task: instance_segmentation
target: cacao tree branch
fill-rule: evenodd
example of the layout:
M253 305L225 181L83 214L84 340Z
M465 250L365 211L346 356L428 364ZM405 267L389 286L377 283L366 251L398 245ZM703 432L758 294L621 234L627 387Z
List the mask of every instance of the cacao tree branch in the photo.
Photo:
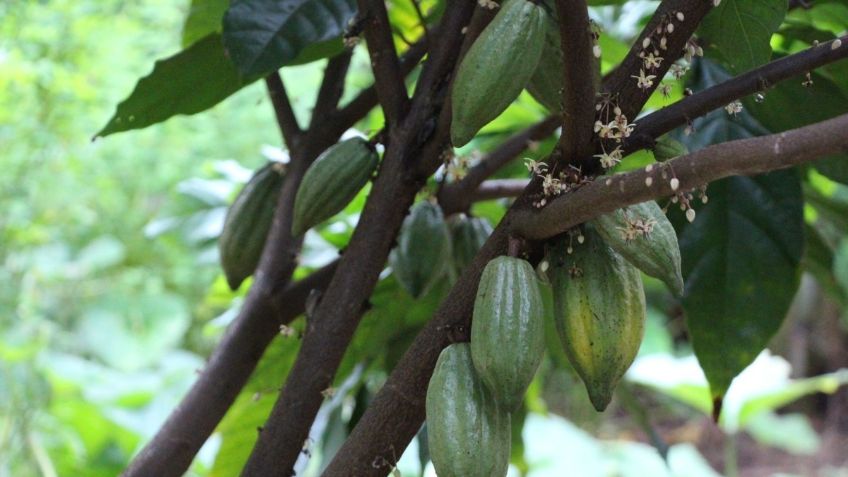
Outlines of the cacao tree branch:
M440 189L438 196L440 204L450 204L451 212L461 211L467 209L471 202L469 195L475 191L482 183L528 148L529 144L534 141L539 141L551 135L560 125L560 119L556 116L550 116L526 129L515 134L506 140L495 149L482 158L480 162L471 168L465 176L457 182L446 184Z
M742 97L767 89L776 83L799 75L819 67L848 57L848 34L840 38L841 46L833 48L835 40L818 45L774 61L724 82L685 98L669 106L652 113L637 121L635 129L624 145L625 154L644 148L652 146L655 138Z
M680 58L684 47L713 5L712 0L663 0L625 58L617 68L610 73L603 83L602 90L612 97L625 116L632 119L639 113L674 61ZM642 51L651 52L656 48L664 58L659 67L650 71L645 71ZM646 88L640 88L635 76L639 76L641 71L656 76L652 85ZM661 49L660 45L662 37L666 37L666 49ZM673 32L667 33L667 23L674 24ZM643 45L647 38L650 42L647 49ZM682 14L684 21L679 21L677 14ZM662 26L666 26L659 32L655 31Z
M393 129L405 115L409 105L409 100L393 40L389 21L384 0L357 0L360 14L366 18L366 24L364 32L374 74L377 94L385 116L389 129Z
M317 97L309 126L311 130L316 130L320 127L319 124L325 121L328 116L335 111L344 92L345 79L350 63L353 51L348 49L337 55L329 60L325 69L324 76Z
M293 110L280 73L276 71L266 76L265 81L267 90L272 103L276 119L285 143L290 150L296 147L298 142L302 137L303 132L299 126Z
M282 392L259 436L242 474L246 476L289 476L323 399L322 391L328 388L348 346L387 257L401 223L421 184L407 174L407 164L418 158L429 136L420 135L427 121L438 115L447 88L449 76L457 57L462 38L462 29L466 26L475 4L472 0L459 0L449 3L440 27L439 44L433 45L429 60L422 71L417 90L428 90L434 92L430 98L414 100L410 112L390 133L390 138L381 167L356 228L330 284L307 323L307 329L297 358L286 379Z
M472 194L471 200L475 202L503 198L517 197L521 195L529 183L529 179L491 179L483 182Z
M564 68L562 88L562 131L559 144L563 160L574 163L592 155L595 90L595 80L597 73L592 66L597 64L593 57L590 23L588 13L588 8L585 0L556 0L556 8L558 17Z
M675 173L683 190L699 186L711 181L737 174L757 174L811 161L826 155L848 151L848 114L803 128L768 136L731 142L709 147L695 153L664 163L664 169L654 168L652 172L641 170L614 176L609 186L606 176L556 200L540 211L535 211L524 202L517 202L498 226L470 265L462 274L431 320L414 340L323 475L355 475L363 477L386 475L391 468L374 466L375 462L390 462L402 453L424 420L424 399L429 379L440 351L454 339L467 340L477 285L483 269L488 261L506 252L510 231L522 233L529 238L541 239L550 237L603 213L607 213L624 206L672 194L668 180L661 180L663 170ZM645 180L650 173L655 179L652 187L646 187Z

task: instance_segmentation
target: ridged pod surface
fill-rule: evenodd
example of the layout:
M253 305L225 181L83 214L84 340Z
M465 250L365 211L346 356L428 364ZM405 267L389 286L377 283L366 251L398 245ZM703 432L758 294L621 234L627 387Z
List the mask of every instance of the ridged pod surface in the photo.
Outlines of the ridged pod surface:
M377 166L379 158L372 146L365 140L357 137L340 142L332 146L322 153L308 169L298 190L295 199L292 233L297 236L341 211L366 184Z
M489 261L482 274L475 299L471 332L471 347L474 364L481 378L500 404L509 411L515 410L522 401L525 393L537 370L545 350L544 329L544 302L534 268L526 261L518 258L502 256Z
M639 271L609 247L590 227L586 227L584 244L575 246L571 254L567 254L568 241L555 243L549 251L548 258L550 265L548 273L552 283L556 327L567 356L586 386L592 405L599 411L603 411L611 400L615 387L635 358L643 338L646 314L644 293Z
M426 398L426 411L429 451L438 477L502 477L507 474L509 462L511 438L510 417L508 413L501 410L480 379L473 367L470 348L467 343L457 343L449 346L443 350L439 357L428 387Z
M459 274L472 262L475 256L491 234L493 229L487 220L479 217L462 217L451 223L452 246L453 256L453 263L455 271Z
M656 161L663 162L689 153L689 151L685 144L672 138L667 135L664 135L657 139L653 151Z
M238 289L242 282L253 273L258 265L272 222L283 180L283 164L271 162L256 171L249 181L242 189L228 209L222 231L218 241L221 264L228 284L232 290Z
M452 113L451 138L454 146L459 147L468 143L480 129L504 111L520 93L527 83L536 67L542 52L545 31L544 14L541 7L527 0L507 0L495 17L469 49L458 70L452 89Z
M388 258L397 281L415 298L424 295L439 278L443 275L450 260L451 252L450 233L439 206L428 201L423 201L415 205L404 221L397 240L397 245Z
M682 296L684 284L681 269L681 255L676 233L671 223L655 201L642 202L598 217L592 222L597 231L609 246L638 268L647 274L663 281L675 295Z

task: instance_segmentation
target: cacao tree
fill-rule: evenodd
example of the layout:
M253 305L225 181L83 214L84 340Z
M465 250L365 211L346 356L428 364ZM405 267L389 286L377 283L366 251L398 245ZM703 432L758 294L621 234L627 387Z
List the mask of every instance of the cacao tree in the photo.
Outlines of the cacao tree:
M124 476L181 476L227 413L260 412L261 427L248 442L225 442L244 456L241 476L292 475L299 460L310 454L310 431L322 405L351 379L367 398L356 400L356 422L327 463L322 475L387 476L428 417L430 452L439 475L504 475L510 447L509 424L521 421L520 403L546 351L563 353L582 379L597 410L606 408L642 341L646 308L641 271L664 282L685 313L689 341L709 382L715 420L732 380L755 359L780 327L798 285L805 247L815 239L829 258L835 246L805 230L804 207L828 208L810 185L813 176L848 184L848 19L836 17L822 27L829 1L663 0L635 33L613 36L604 29L624 20L625 0L193 0L183 51L155 63L96 136L106 137L208 109L252 82L264 80L290 161L261 168L231 206L220 244L222 268L232 289L253 276L240 311L179 406L125 470ZM295 281L305 234L324 231L365 186L368 195L349 240L339 245L339 259ZM308 123L296 116L279 70L313 61L327 61ZM249 409L246 386L267 347L281 331L290 336L267 406ZM353 364L378 355L387 377L378 391L368 394ZM367 52L374 85L363 87L345 82L358 54ZM372 334L371 321L426 309L425 317ZM479 204L495 199L506 205L493 230L481 217ZM404 298L380 293L394 279Z

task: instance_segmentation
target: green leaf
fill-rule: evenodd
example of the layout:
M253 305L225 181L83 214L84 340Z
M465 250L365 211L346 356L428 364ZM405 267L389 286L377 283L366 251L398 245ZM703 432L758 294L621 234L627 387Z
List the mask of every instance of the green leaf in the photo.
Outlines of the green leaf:
M221 41L221 35L213 33L173 56L156 62L152 73L140 80L129 97L119 104L115 113L103 129L96 134L95 138L119 132L143 128L166 120L178 114L192 115L210 108L248 84L241 80L237 72L225 54Z
M714 46L718 57L722 59L722 63L734 73L742 73L765 63L770 59L772 50L770 44L771 35L778 29L786 13L787 7L787 0L723 0L721 4L708 14L699 30L699 36Z
M222 28L222 22L223 16L229 5L229 0L192 0L189 11L183 26L182 37L182 46L186 47L203 38L211 33L220 33Z
M803 247L803 216L800 182L796 170L774 172L756 177L733 177L714 183L709 190L709 204L701 209L695 222L683 231L680 242L686 286L683 302L688 327L695 352L709 382L717 411L723 396L734 377L753 361L781 325L798 284L798 268Z
M233 3L224 16L223 26L225 47L230 57L244 77L252 78L264 75L279 68L295 59L306 49L312 45L338 39L343 33L346 26L356 13L356 6L354 0L240 0Z

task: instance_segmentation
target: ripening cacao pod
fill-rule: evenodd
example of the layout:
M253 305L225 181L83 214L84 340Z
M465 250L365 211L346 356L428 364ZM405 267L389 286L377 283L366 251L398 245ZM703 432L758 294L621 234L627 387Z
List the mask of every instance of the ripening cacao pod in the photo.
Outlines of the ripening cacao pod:
M682 296L684 284L681 269L681 255L675 230L663 211L654 200L632 205L598 217L592 221L597 232L609 246L638 268L647 274L663 281L675 295Z
M610 401L615 387L635 358L643 338L646 315L644 291L639 271L607 245L599 235L586 225L585 243L574 247L572 253L568 253L568 239L554 244L549 251L547 259L551 265L547 275L551 278L554 302L554 317L562 345L572 365L584 382L593 406L599 411L604 410Z
M388 258L397 281L415 298L424 295L447 270L451 253L450 233L439 206L428 201L423 201L414 206L404 221L397 240L397 245Z
M271 162L256 171L249 181L242 189L228 209L222 231L218 241L221 264L228 284L232 290L236 290L246 278L252 275L258 265L272 222L283 180L283 164Z
M429 451L438 477L505 477L508 470L511 440L510 416L500 408L476 373L472 361L470 348L467 343L456 343L445 348L440 354L426 394L426 411Z
M658 162L663 162L689 153L688 149L683 143L672 138L667 135L664 135L657 139L656 143L653 150L655 158Z
M495 17L469 49L458 69L452 88L452 114L451 137L454 146L459 147L468 143L480 129L504 111L520 93L532 75L539 60L544 43L545 25L544 13L539 5L527 0L507 0Z
M544 353L544 304L534 268L526 261L518 258L502 256L489 261L482 274L475 299L471 332L471 348L474 365L483 381L499 403L508 411L514 411L522 401L525 392L535 374Z
M364 139L356 137L335 144L322 153L307 170L295 198L292 234L297 236L341 211L367 183L377 166L379 157L373 147Z
M472 262L477 253L482 247L492 232L493 228L486 219L475 217L467 217L463 216L451 223L452 246L453 256L453 263L456 273L459 274Z

